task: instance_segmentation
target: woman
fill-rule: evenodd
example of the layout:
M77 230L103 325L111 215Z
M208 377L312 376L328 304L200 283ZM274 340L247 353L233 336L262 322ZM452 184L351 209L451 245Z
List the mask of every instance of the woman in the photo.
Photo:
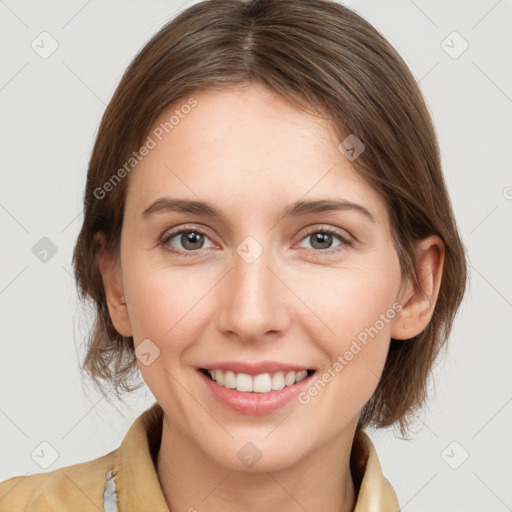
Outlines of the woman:
M193 5L160 30L130 64L104 115L90 161L84 204L84 221L74 252L75 273L82 296L95 302L97 314L83 366L100 387L110 385L117 394L131 391L130 379L138 369L157 401L135 421L119 448L103 457L43 474L13 477L0 485L0 510L79 510L224 511L313 510L331 511L400 510L396 494L382 473L376 453L364 427L398 425L404 433L412 414L426 399L426 383L432 363L447 337L465 289L466 261L442 173L434 127L417 84L400 56L371 25L341 4L324 0L268 1L212 0Z

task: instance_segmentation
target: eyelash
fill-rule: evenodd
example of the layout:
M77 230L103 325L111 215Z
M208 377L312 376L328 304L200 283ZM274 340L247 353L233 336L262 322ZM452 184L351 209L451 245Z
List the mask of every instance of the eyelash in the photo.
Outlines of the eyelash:
M331 249L320 250L310 249L313 253L315 257L322 258L322 257L337 253L347 248L352 246L352 241L348 236L336 229L328 227L316 228L311 230L304 234L300 240L300 242L311 235L318 233L329 233L336 237L340 240L341 244ZM203 229L194 227L195 228L182 228L176 231L170 233L163 237L159 243L160 246L169 252L187 257L192 257L196 256L200 249L191 251L186 251L178 250L169 245L169 241L181 234L195 232L208 238L208 234Z

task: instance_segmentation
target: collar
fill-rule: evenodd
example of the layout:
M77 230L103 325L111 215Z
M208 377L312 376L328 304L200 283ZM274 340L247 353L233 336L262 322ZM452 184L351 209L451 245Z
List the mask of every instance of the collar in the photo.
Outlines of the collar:
M142 413L131 426L124 438L120 447L117 451L113 470L119 510L150 510L154 512L169 512L156 470L156 457L160 445L164 413L161 405L156 402L153 406ZM359 430L354 439L351 456L351 465L357 496L354 512L399 512L399 504L395 493L390 483L383 475L376 451L371 440L363 430Z

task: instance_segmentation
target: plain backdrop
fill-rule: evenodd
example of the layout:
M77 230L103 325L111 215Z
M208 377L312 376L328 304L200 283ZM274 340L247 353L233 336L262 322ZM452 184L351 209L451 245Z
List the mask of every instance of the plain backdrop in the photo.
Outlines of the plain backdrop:
M114 408L80 380L79 365L87 322L81 315L71 268L72 249L82 220L81 203L88 160L103 111L129 62L141 47L166 21L191 3L172 1L80 0L47 2L0 0L1 67L0 72L1 181L0 198L1 248L0 283L0 482L13 476L48 471L98 457L118 447L132 421L154 402L147 387ZM412 440L399 440L394 430L371 431L385 474L397 491L403 511L512 511L512 371L512 316L512 172L512 67L508 59L512 42L512 4L510 0L453 1L411 0L346 2L385 35L403 57L420 84L436 126L446 178L463 239L470 257L470 286L453 331L448 350L439 361L429 403L414 426ZM56 459L45 469L37 464L34 452ZM45 262L41 260L41 247L48 251Z

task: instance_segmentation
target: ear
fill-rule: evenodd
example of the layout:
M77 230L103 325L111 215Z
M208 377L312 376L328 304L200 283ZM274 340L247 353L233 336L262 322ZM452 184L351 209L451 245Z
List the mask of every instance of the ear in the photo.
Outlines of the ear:
M94 243L100 247L99 252L99 260L98 262L106 297L109 312L111 320L116 330L123 336L127 337L132 336L132 331L125 299L123 286L121 269L119 261L111 256L106 249L106 240L105 235L101 232L97 232L94 237Z
M415 266L416 270L417 281L413 283L409 282L403 287L401 295L398 299L403 309L394 317L391 333L391 338L402 340L410 339L418 335L426 328L432 317L439 293L444 263L444 245L441 239L436 234L418 242Z

